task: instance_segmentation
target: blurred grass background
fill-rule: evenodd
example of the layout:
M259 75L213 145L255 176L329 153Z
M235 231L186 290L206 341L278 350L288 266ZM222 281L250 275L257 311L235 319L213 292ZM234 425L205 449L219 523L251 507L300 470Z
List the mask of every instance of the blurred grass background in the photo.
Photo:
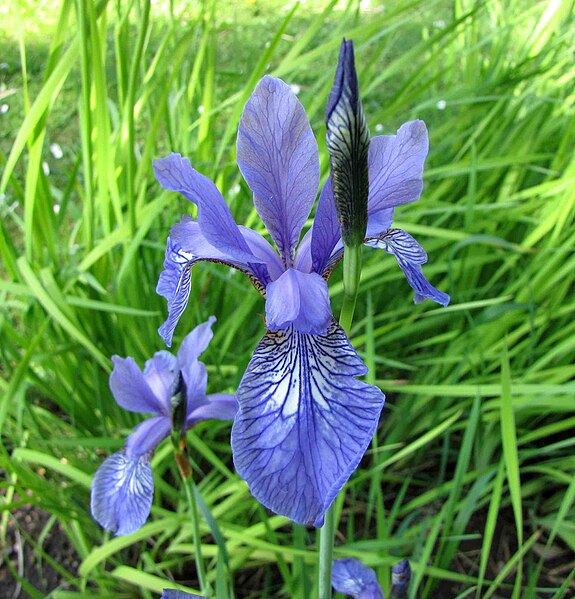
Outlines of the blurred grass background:
M89 515L90 478L106 455L118 449L139 418L118 408L107 388L111 354L133 355L140 364L163 346L156 331L167 310L155 291L169 228L192 205L156 185L150 160L173 150L188 156L199 170L216 180L238 222L261 227L234 160L235 135L240 111L258 79L268 71L292 84L306 108L320 143L323 178L327 175L323 114L342 36L354 39L364 104L372 134L393 133L406 119L423 118L429 127L431 146L422 201L397 210L398 224L416 236L431 256L425 271L433 283L453 296L449 308L413 304L411 291L392 258L367 250L352 340L388 398L376 440L339 500L336 557L356 556L376 569L386 589L390 565L407 556L415 570L409 597L570 597L575 593L575 381L575 229L575 14L572 0L485 0L305 1L273 0L181 2L158 0L14 0L0 8L0 332L0 494L1 583L10 597L152 597L171 581L196 589L190 526L169 445L161 446L153 458L156 492L150 522L130 537L110 538ZM226 578L233 572L236 597L308 599L314 591L315 534L259 507L232 469L227 424L208 422L188 434L207 515L203 526L203 547L219 599L232 596ZM177 331L176 342L196 323L216 314L215 338L204 357L210 372L209 391L234 391L263 329L263 303L245 277L208 262L194 269L192 300ZM341 272L338 268L329 282L335 314L341 301Z

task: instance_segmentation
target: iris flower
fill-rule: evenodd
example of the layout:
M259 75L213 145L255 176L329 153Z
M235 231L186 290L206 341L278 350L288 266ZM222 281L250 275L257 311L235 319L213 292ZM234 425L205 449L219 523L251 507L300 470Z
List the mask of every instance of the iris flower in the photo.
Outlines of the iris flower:
M181 433L206 419L232 420L237 410L237 402L233 394L216 394L206 395L207 374L205 365L197 360L213 337L211 327L216 318L211 317L208 321L198 326L185 337L176 356L164 350L156 353L146 364L143 373L132 358L112 357L114 367L110 377L110 387L115 400L125 410L140 413L154 413L153 417L142 422L128 438L124 449L108 457L95 474L91 489L91 513L101 526L119 535L126 535L135 531L144 524L150 512L154 487L150 458L157 445L171 433L173 427L174 403L183 397L186 403Z
M354 599L384 599L384 595L381 587L377 580L374 570L362 564L359 560L350 558L334 560L332 568L332 586L336 591L350 596Z
M165 189L178 192L197 206L197 220L185 215L171 230L157 292L168 300L168 319L158 330L168 346L189 297L192 267L201 260L227 264L245 273L264 297L267 333L259 343L237 390L239 409L232 430L232 447L235 466L255 497L265 506L298 522L322 526L324 513L359 463L376 428L385 397L379 389L355 379L368 371L332 315L326 281L344 252L329 178L322 188L313 225L300 241L301 232L315 201L320 178L318 148L305 110L288 85L281 80L266 75L257 85L242 113L237 140L237 163L253 194L254 204L278 251L255 230L237 225L216 185L193 168L189 160L176 153L154 161L155 177ZM397 135L372 138L369 156L369 200L368 243L395 255L416 293L416 302L427 296L444 304L449 298L430 285L420 271L426 254L410 234L390 228L394 206L417 200L422 190L422 170L428 147L426 127L420 120L403 125Z

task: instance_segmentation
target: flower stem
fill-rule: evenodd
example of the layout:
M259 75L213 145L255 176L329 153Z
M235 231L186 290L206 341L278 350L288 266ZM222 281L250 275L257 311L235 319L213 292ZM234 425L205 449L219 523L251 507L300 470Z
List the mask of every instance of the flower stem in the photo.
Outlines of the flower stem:
M343 260L343 272L344 298L339 321L341 327L349 335L353 318L359 287L361 272L361 259L362 245L350 247L346 245ZM335 499L326 513L324 523L320 530L318 595L318 599L331 599L332 595L331 588L331 581L335 524Z
M203 596L209 597L210 591L207 580L206 572L201 550L201 536L199 522L199 517L195 495L195 485L192 478L192 470L185 444L185 438L178 443L173 440L176 462L181 475L188 503L192 527L195 563L201 592Z

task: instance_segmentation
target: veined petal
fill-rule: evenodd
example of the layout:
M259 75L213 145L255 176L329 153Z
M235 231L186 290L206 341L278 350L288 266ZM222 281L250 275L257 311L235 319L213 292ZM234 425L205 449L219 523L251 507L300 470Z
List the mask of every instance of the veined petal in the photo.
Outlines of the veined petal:
M188 364L195 362L206 349L213 337L212 326L216 319L214 316L210 316L207 321L197 326L183 339L177 354L177 360L181 371Z
M126 442L125 450L125 454L127 458L135 459L143 455L148 455L154 451L158 444L170 434L171 426L171 421L169 416L158 416L148 419L139 424L129 436Z
M108 457L100 467L94 477L91 488L91 514L102 527L119 535L126 535L136 531L145 523L150 511L152 503L154 488L153 478L148 456L144 455L133 458L127 457L125 453L119 452Z
M366 374L367 368L358 356L341 328L334 322L326 335L307 335L297 332L293 327L276 332L268 331L256 349L239 386L237 396L240 408L233 425L231 441L236 470L247 482L253 495L266 507L301 524L312 522L321 527L327 509L359 463L375 431L385 397L379 389L354 378Z
M163 409L163 404L151 389L142 372L132 357L122 358L118 356L113 356L112 360L114 367L109 380L110 389L116 401L120 407L133 412L144 413L162 413Z
M366 245L381 249L395 256L409 283L416 293L414 302L419 303L428 298L444 306L448 305L450 301L449 295L436 289L425 277L422 272L421 265L427 261L427 254L418 242L410 235L404 231L397 229L391 229L377 237L366 241Z
M371 139L369 151L369 186L370 190L368 204L368 213L415 201L420 197L423 187L423 168L429 145L427 130L424 121L416 120L403 124L394 136L377 136Z
M156 290L158 294L166 298L168 303L168 318L158 330L160 335L168 347L171 347L174 330L187 304L191 287L191 267L201 259L184 251L173 242L169 236L167 243L164 265L164 270L160 275Z
M377 580L375 572L356 559L347 558L343 559L334 560L332 566L332 586L337 592L352 596L355 599L384 599L384 594Z
M281 80L265 75L258 84L245 106L239 125L237 141L237 162L244 178L253 192L255 206L278 248L287 267L291 266L292 253L315 199L319 183L319 160L317 144L304 108L288 85Z
M178 368L177 359L165 349L155 353L153 357L145 362L144 377L149 386L160 401L162 405L162 413L169 416L170 410L170 403L171 391L177 374Z
M326 332L331 323L332 317L327 284L323 278L316 273L305 273L290 268L278 279L269 284L266 290L266 327L271 330L285 329L291 325L299 332L313 334L322 334Z
M240 232L224 199L220 192L212 181L192 168L190 161L175 152L164 158L153 160L154 173L158 181L165 189L178 192L198 206L198 220L202 233L211 245L227 255L235 256L238 261L258 263L262 261L253 255Z
M366 234L366 239L376 237L388 231L391 226L394 213L394 208L380 210L374 213L369 214L368 219L368 224Z
M233 420L238 410L238 403L235 395L220 393L207 395L206 402L189 413L186 423L186 427L189 428L202 421L207 419L228 420Z

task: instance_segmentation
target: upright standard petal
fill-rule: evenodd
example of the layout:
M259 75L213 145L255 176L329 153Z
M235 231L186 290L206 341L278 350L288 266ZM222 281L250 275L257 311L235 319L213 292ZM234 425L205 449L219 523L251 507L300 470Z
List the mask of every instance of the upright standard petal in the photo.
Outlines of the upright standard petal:
M355 599L384 599L384 594L377 580L375 572L356 559L347 558L345 559L334 560L332 567L332 586L338 592L350 595Z
M410 285L416 293L414 302L419 303L428 298L446 307L450 301L450 296L431 285L422 272L421 264L427 263L427 254L420 244L408 233L399 229L390 229L377 237L366 241L366 245L384 250L388 253L394 255L400 267L403 271Z
M305 273L290 268L278 279L269 284L266 290L266 325L268 329L273 330L284 329L293 324L294 328L301 333L316 334L324 334L331 324L332 316L327 285L324 279L316 273Z
M212 326L216 319L214 316L210 316L207 321L197 326L183 339L177 354L178 362L181 370L186 364L190 364L198 359L201 354L206 350L213 337Z
M112 360L114 367L109 380L109 385L114 398L120 407L133 412L144 413L162 413L163 408L163 404L151 389L142 372L132 357L122 358L118 356L113 356Z
M241 234L223 197L220 192L212 181L192 168L189 160L176 153L172 153L165 158L153 160L154 171L158 181L165 189L178 192L198 206L198 220L202 233L211 245L228 255L234 256L240 261L257 263L262 261L254 256Z
M282 255L286 267L292 266L292 253L316 197L320 175L317 144L304 108L288 85L281 80L265 75L257 86L246 104L239 125L237 141L237 162L243 176L254 194L254 202L257 210Z
M403 560L392 567L392 586L390 594L390 599L402 599L407 596L408 589L411 578L411 568L408 560Z
M275 332L268 331L256 349L239 386L237 396L240 408L233 425L231 441L236 470L247 482L253 495L266 507L301 524L312 522L321 527L327 509L359 463L375 431L385 397L379 389L355 379L368 371L341 328L334 322L326 335L307 335L297 332L293 327Z
M126 456L125 452L119 452L108 457L100 467L94 477L91 489L91 514L102 527L119 535L126 535L136 531L145 523L151 509L154 487L153 478L148 456L144 455L132 458Z
M312 267L313 271L322 275L333 252L341 237L339 224L335 207L331 178L328 178L321 191L312 229L311 245Z
M402 125L395 136L377 136L371 139L369 151L369 186L370 190L368 210L370 214L379 210L396 206L417 200L420 196L423 188L423 169L429 146L427 130L424 121L417 120L408 122Z
M155 353L153 357L146 361L144 369L144 377L149 386L160 401L162 405L162 414L168 415L170 411L170 399L172 390L178 370L178 363L176 358L169 352L164 350Z

